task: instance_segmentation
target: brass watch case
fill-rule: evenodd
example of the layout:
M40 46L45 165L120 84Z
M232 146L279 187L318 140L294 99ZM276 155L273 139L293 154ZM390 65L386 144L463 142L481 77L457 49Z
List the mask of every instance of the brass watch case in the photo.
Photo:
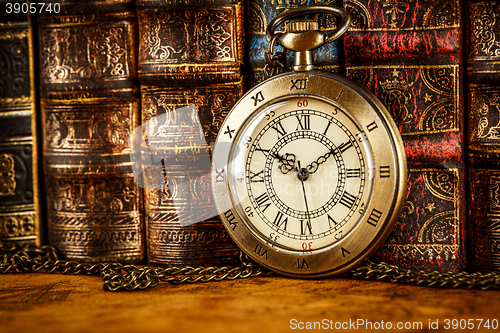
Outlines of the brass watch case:
M365 88L344 77L318 70L302 72L288 72L273 77L257 85L243 96L233 108L222 125L214 147L212 163L212 187L215 204L226 229L237 245L254 261L280 274L295 277L326 277L344 273L362 262L381 246L393 229L402 208L406 192L407 172L405 150L399 131L390 114L377 98ZM309 252L293 251L282 248L270 239L255 231L246 217L243 209L235 209L233 199L228 170L241 132L253 117L265 108L277 101L298 96L307 96L319 98L338 104L350 112L353 118L359 123L371 146L373 159L373 171L374 183L370 201L359 212L358 224L340 240L327 247ZM298 91L291 84L297 80L307 80L306 88ZM369 127L375 119L378 126L376 131ZM384 171L379 166L385 166Z

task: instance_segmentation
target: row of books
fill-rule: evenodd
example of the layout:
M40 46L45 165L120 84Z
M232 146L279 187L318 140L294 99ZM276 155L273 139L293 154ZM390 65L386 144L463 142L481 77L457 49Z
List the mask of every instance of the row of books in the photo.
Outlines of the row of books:
M408 162L408 189L402 214L391 236L373 258L410 269L448 271L499 269L500 215L500 19L500 1L420 0L401 1L385 0L201 0L94 0L85 2L61 0L49 11L37 6L37 14L24 15L20 4L18 13L7 13L7 2L1 2L0 32L0 241L46 243L56 246L65 258L86 261L147 262L154 265L211 265L237 262L239 253L220 223L214 208L210 188L210 143L214 141L225 116L246 89L264 79L264 54L269 46L265 36L266 24L281 11L307 4L336 4L347 8L354 20L345 36L314 55L321 68L345 75L370 89L394 115L404 140ZM316 16L323 30L336 29L334 16Z

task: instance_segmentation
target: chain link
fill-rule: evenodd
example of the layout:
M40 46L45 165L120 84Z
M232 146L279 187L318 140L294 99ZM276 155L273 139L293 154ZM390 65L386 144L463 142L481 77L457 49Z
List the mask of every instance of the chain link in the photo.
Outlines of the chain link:
M22 247L18 245L8 245L0 243L0 255L2 259L0 266L0 273L20 273L44 271L48 273L101 275L103 279L104 289L110 291L146 289L155 287L161 282L176 284L217 281L260 276L270 276L274 273L249 261L245 254L240 254L241 266L205 267L171 267L167 268L130 265L118 263L82 263L75 261L59 260L56 248L49 246L38 247L31 245Z
M277 45L277 40L283 33L276 33L272 38L270 43L268 47L268 52L265 52L264 55L266 62L266 64L264 68L264 72L267 78L271 77L280 73L288 69L286 65L286 48L282 51L275 52L274 49Z
M5 245L0 242L0 254L3 258L0 268L0 273L12 273L35 272L43 270L49 273L59 273L64 274L68 273L92 275L100 273L103 267L107 265L103 263L82 263L75 261L70 261L60 260L58 256L57 251L54 247L48 246L37 247L33 246L28 246L22 247L15 245Z
M229 280L234 280L240 278L244 278L260 276L269 276L274 274L274 273L247 260L246 255L240 254L241 266L203 267L171 267L167 268L155 267L138 267L134 265L121 265L117 264L108 266L103 269L102 275L104 282L104 288L109 291L128 290L144 289L155 287L161 282L167 282L173 284L177 284Z
M0 243L0 255L2 259L0 266L0 273L21 273L45 271L49 273L97 275L102 275L104 289L108 291L133 290L141 290L155 287L161 282L177 284L242 279L251 277L276 275L274 273L252 262L241 252L240 257L241 266L201 267L171 267L167 268L131 265L116 263L82 263L74 261L60 260L56 249L50 246L35 247L31 246L8 245ZM425 272L402 269L396 266L385 263L376 263L368 260L344 276L359 279L403 283L431 287L463 288L484 290L491 289L500 289L500 273L473 273L463 272L455 273Z
M376 263L369 260L366 261L348 274L354 278L369 280L396 282L432 287L464 288L485 290L490 289L500 289L500 274L492 272L488 273L478 273L460 272L456 273L450 272L439 272L435 271L431 272L409 270L400 268L396 266L385 263Z

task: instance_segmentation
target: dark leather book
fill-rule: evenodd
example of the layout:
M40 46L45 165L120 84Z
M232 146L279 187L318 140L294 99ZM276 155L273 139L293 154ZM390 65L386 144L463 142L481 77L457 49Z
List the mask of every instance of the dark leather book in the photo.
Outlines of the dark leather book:
M468 189L469 193L469 206L468 215L470 227L471 260L473 271L500 271L500 263L500 138L499 134L500 88L500 58L498 41L500 37L500 1L482 1L467 4L467 57L468 125L468 151L469 173Z
M145 255L142 192L135 182L131 166L129 136L140 124L140 97L137 83L136 48L137 21L134 1L127 0L95 1L60 1L60 12L38 14L39 35L41 115L42 123L43 164L47 197L47 215L48 237L50 245L56 246L66 259L85 261L115 261L133 263L143 261Z
M33 43L33 27L28 15L20 10L16 12L15 8L21 8L25 1L0 2L2 8L0 15L0 242L7 243L19 243L40 244L42 240L38 172L37 144L35 123L36 119L36 96Z
M182 1L138 0L139 45L138 69L142 103L142 130L136 133L137 151L141 157L136 166L136 178L144 189L147 233L148 262L153 265L178 266L221 265L238 261L239 250L226 232L220 220L213 201L210 180L210 164L211 150L223 120L234 104L243 95L243 62L244 50L243 5L241 1L220 0L210 1Z
M295 1L273 0L247 0L246 28L247 36L247 43L246 50L248 65L247 73L250 85L253 86L267 78L264 69L266 64L265 53L269 51L269 42L266 37L266 29L269 22L280 13L293 8L310 5L323 4L342 5L340 0L311 0ZM341 47L341 41L338 40L327 44L315 51L314 56L316 66L321 69L337 73L344 73L344 68L343 51ZM313 19L320 23L320 29L328 32L336 29L338 23L336 17L332 15L318 14L308 14L305 18ZM293 57L288 53L287 62L289 67L293 62ZM279 27L278 30L282 31L284 27ZM276 50L282 50L280 46Z
M422 0L398 1L345 0L345 7L353 16L352 26L344 37L344 45L347 76L361 83L374 93L393 115L403 137L408 161L408 187L405 206L393 233L373 258L378 261L384 261L404 268L429 271L460 271L466 267L466 210L465 183L463 72L462 2L445 0L427 1Z

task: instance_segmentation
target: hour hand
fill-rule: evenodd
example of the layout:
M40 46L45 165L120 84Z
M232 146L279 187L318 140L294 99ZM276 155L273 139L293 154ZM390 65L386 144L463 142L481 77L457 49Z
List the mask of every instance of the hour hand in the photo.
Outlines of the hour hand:
M286 154L282 156L277 153L272 156L279 160L278 167L280 171L284 174L286 174L291 171L295 171L298 170L295 166L296 158L297 157L293 154L286 153Z

